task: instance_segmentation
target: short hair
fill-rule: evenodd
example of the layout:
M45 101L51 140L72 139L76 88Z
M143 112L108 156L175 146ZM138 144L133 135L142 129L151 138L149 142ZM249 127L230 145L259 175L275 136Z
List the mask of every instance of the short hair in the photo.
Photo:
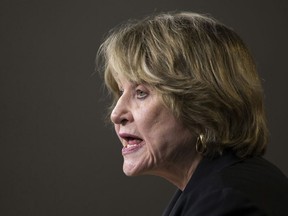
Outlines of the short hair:
M173 113L191 132L198 136L203 134L203 140L207 148L203 156L214 156L222 153L226 149L231 149L240 157L263 155L266 149L269 136L263 102L263 88L253 59L248 49L240 37L231 29L209 16L190 12L168 12L150 16L140 20L129 21L112 30L101 46L98 53L104 60L104 75L105 83L109 90L114 96L112 108L119 97L119 90L115 78L116 73L121 73L132 82L147 84L156 90L162 98L164 103Z

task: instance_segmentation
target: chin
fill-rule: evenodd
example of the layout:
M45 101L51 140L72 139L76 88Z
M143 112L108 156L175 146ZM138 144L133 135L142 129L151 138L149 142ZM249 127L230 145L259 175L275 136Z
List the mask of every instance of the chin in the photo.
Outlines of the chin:
M129 177L138 176L138 175L132 172L128 172L124 170L123 169L124 174Z
M145 174L144 170L142 169L140 168L142 167L137 167L137 164L128 163L124 161L123 167L123 171L126 176L137 176Z
M131 168L131 164L128 168L127 165L123 165L123 171L126 176L137 176L142 174L140 172L135 170L135 167L132 166Z

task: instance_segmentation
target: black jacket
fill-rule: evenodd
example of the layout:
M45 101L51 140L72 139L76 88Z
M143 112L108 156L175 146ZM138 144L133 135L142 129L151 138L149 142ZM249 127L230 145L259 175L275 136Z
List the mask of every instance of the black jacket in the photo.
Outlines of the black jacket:
M260 157L255 157L247 159L239 159L230 152L226 152L223 156L213 159L203 158L183 192L178 189L162 216L239 216L258 216L262 215L281 216L288 216L288 182L287 177L283 175L281 171L268 161Z

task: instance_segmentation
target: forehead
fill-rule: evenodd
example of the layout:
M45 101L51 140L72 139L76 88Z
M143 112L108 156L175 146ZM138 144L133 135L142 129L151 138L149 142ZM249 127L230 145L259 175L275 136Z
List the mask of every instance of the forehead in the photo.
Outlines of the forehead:
M120 73L114 72L114 77L115 81L118 85L119 87L123 87L125 85L134 83L132 80L128 79L129 78L122 73Z
M113 80L114 83L115 81L116 87L117 87L121 89L121 88L125 88L123 87L129 85L134 85L140 82L136 82L128 78L127 74L121 72L111 71L110 70L110 74Z
M132 42L126 39L125 41L123 37L119 37L114 40L110 41L110 43L106 50L106 65L108 69L109 76L114 78L116 82L119 82L119 77L121 80L121 76L125 77L129 81L138 83L142 83L149 80L149 73L151 77L151 71L148 66L147 59L146 51L144 49L142 45L143 41L138 41L138 44L133 40ZM149 66L151 63L149 60Z
M138 69L136 73L135 70L134 70L128 67L121 65L121 63L115 63L111 65L110 64L106 73L108 73L107 75L109 76L111 81L116 83L119 85L124 85L124 83L141 84L145 83L145 82L141 77L141 73L144 73L140 71L142 69Z

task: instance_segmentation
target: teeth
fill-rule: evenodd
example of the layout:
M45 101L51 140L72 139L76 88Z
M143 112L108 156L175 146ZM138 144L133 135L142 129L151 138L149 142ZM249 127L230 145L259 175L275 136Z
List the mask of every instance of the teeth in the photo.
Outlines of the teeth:
M124 147L129 148L137 146L137 144L128 144Z

